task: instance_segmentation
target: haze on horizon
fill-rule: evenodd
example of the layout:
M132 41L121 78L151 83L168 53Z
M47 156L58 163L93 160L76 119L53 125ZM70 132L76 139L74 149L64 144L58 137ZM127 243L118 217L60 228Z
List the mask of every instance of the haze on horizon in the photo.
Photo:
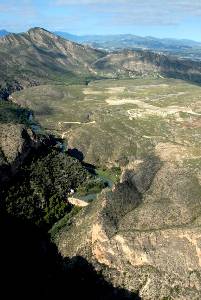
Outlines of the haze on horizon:
M161 38L167 38L188 39L201 41L200 31L201 25L201 0L195 0L123 0L42 0L20 0L16 1L12 0L0 0L0 28L13 32L20 32L25 31L32 27L42 27L52 31L62 31L80 35L91 34L124 34L128 33L143 36L153 36Z

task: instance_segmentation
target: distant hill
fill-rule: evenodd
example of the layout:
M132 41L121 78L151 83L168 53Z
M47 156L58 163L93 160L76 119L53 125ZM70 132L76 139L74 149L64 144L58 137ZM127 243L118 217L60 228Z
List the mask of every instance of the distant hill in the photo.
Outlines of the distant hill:
M82 36L75 35L65 32L56 31L52 33L54 33L54 34L62 37L68 40L75 42L82 42L84 41Z
M94 47L99 48L107 49L109 50L126 49L143 48L155 50L168 51L174 52L185 51L193 48L200 47L201 49L201 43L195 41L184 39L170 39L172 38L161 39L149 36L145 37L141 37L136 35L129 34L109 35L88 35L82 36L72 35L68 33L62 32L55 32L55 34L76 42L87 44Z
M87 43L91 44L96 43L101 45L105 47L107 45L111 47L117 48L132 47L138 47L136 46L142 47L155 48L153 49L171 48L175 47L176 48L182 47L187 48L192 47L201 46L201 42L197 42L192 40L184 39L180 39L166 38L162 39L149 36L145 37L130 34L108 35L83 35L83 36L68 34L70 33L56 31L54 33L65 38L75 41L83 43Z
M201 62L197 62L189 59L180 59L176 56L159 53L148 50L136 49L138 50L125 50L113 52L101 58L94 63L93 68L102 76L122 78L125 77L136 78L165 77L181 79L201 83Z
M9 34L9 32L3 29L1 30L0 31L0 37L1 37L5 36Z
M162 39L150 36L144 37L139 36L131 34L107 35L77 35L66 32L56 31L52 33L70 41L82 44L86 44L94 48L101 49L109 51L113 51L125 49L133 49L131 50L140 49L146 49L153 50L159 52L171 53L180 57L195 59L201 60L201 42L199 42L187 39L180 39L166 38ZM7 30L3 29L0 32L0 38L10 34Z

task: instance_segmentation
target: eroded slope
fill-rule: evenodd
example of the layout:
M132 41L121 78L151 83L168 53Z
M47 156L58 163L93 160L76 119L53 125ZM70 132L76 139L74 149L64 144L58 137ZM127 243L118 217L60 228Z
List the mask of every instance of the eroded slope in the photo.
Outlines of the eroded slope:
M201 199L200 168L187 167L184 159L179 164L175 161L164 161L156 157L151 157L146 160L140 162L135 161L128 171L127 169L122 177L122 183L116 186L113 192L108 192L101 195L98 200L85 209L56 235L56 240L61 254L65 257L81 255L94 264L97 270L101 270L108 281L112 281L115 286L120 286L132 291L140 291L140 296L144 299L199 299L201 287L201 235L200 231L201 219Z

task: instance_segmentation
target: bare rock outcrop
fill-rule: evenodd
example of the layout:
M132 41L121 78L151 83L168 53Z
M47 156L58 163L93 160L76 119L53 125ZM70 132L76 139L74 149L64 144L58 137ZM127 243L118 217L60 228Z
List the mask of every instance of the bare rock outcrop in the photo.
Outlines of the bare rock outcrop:
M161 162L157 157L151 157L146 160L133 165L133 169L125 171L122 177L122 182L116 186L114 190L105 192L95 201L85 208L60 231L55 238L61 254L65 257L82 256L93 264L97 271L101 271L105 278L115 286L122 287L130 291L139 291L140 296L145 300L164 299L201 299L201 187L198 173L186 166L173 161Z
M35 135L35 133L29 128L22 124L2 123L0 126L0 182L4 182L6 180L11 176L15 174L18 168L23 162L24 160L29 154L32 149L36 149L40 146L43 141Z

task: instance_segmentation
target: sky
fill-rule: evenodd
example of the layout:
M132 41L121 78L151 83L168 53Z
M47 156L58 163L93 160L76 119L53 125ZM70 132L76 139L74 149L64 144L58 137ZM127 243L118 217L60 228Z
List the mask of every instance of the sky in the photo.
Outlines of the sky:
M143 36L153 36L161 38L165 38L169 37L176 38L183 38L201 41L201 0L14 0L0 0L0 29L5 29L11 32L23 32L33 27L41 27L51 31L62 31L80 35L91 34L123 34L128 33Z

